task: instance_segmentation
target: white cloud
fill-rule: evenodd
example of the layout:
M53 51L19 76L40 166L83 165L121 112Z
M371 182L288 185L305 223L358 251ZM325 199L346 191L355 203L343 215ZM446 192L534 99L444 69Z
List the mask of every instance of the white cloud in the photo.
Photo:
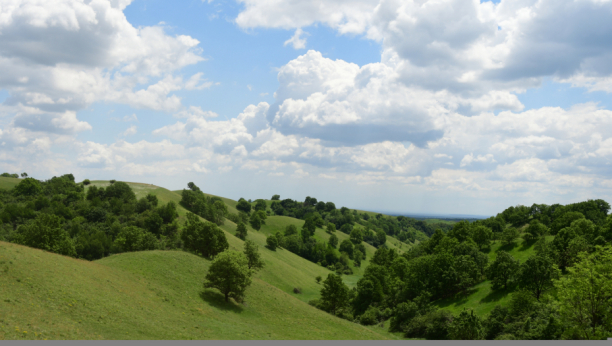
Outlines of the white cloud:
M307 39L300 36L304 35L308 35L308 33L303 32L301 28L297 28L293 36L289 39L284 42L284 46L291 44L293 48L297 50L300 49L305 49L306 47L306 43Z
M125 131L123 132L123 136L128 136L133 135L137 133L137 126L134 125L130 127Z

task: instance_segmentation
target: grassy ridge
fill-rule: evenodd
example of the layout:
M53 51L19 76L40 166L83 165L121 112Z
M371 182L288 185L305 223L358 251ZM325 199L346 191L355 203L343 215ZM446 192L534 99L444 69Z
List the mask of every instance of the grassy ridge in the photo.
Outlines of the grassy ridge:
M10 243L0 242L0 297L0 339L252 339L385 339L385 335L359 325L337 318L308 305L256 277L247 292L246 304L225 303L221 294L213 290L204 290L201 284L211 262L183 251L147 251L114 255L95 262L84 261Z
M16 178L0 177L0 189L11 189L15 187L21 180L22 179Z

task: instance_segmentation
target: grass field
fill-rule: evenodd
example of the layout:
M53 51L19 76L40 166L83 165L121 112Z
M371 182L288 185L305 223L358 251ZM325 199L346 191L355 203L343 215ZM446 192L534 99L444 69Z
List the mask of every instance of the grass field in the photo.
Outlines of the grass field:
M15 187L21 180L22 179L16 178L0 177L0 189L11 189Z
M0 242L0 297L0 339L248 339L381 339L397 338L381 329L367 328L335 317L314 308L256 277L247 292L245 304L225 303L221 294L214 290L204 290L201 284L211 262L183 251L149 251L119 254L92 262L70 258L10 243Z

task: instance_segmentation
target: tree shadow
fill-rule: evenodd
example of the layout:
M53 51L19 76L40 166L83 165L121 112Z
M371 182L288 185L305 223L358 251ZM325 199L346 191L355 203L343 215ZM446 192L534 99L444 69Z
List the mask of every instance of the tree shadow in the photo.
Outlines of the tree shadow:
M227 311L231 311L237 313L241 313L244 309L240 306L231 298L229 302L225 302L224 295L216 291L212 290L205 290L201 291L199 295L202 300L206 302L210 305L216 308Z
M503 250L504 251L509 252L515 248L517 246L519 246L514 242L513 242L509 244L503 244L503 245L499 247L497 251Z
M485 303L496 302L500 300L505 297L513 291L513 286L508 285L508 287L504 289L492 290L488 295L481 299L479 303Z
M469 302L469 296L478 291L478 288L469 288L464 291L459 292L451 297L446 298L439 301L437 305L441 308L447 307L451 305L460 306Z
M535 244L537 241L537 239L530 239L528 240L524 240L521 246L518 250L519 251L525 251Z

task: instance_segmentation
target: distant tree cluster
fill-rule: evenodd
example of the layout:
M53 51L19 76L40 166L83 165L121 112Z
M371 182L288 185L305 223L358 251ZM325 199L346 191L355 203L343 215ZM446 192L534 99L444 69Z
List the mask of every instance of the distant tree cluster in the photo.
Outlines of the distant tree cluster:
M24 174L22 180L11 190L0 190L0 239L17 243L69 256L92 260L98 259L113 253L157 249L180 248L182 244L178 236L179 227L177 221L178 216L175 203L171 202L165 205L160 205L156 196L150 194L138 200L127 183L117 182L107 187L90 186L85 190L85 184L76 184L72 173L44 181L39 181Z
M191 212L205 219L218 225L224 225L224 220L228 215L227 207L221 198L212 196L213 197L207 196L192 182L188 183L189 190L185 189L182 189L180 205Z

